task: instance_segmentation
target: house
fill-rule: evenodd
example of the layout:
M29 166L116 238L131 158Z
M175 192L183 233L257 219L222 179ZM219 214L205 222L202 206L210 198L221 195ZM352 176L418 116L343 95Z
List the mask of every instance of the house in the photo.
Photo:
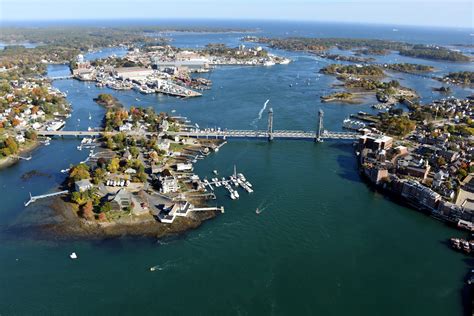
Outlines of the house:
M128 122L119 127L119 131L123 132L127 131L131 131L133 127L134 126L130 123Z
M119 211L123 209L124 208L131 207L132 205L132 194L126 190L124 189L120 189L109 201L113 210Z
M21 134L17 134L15 137L18 143L24 143L25 141L25 137Z
M85 180L80 180L75 182L75 190L79 192L83 192L88 190L92 188L93 186L93 184L87 179L83 179Z
M158 149L166 151L168 151L170 147L170 140L168 139L159 138L157 142L157 145Z
M125 150L125 151L122 156L122 158L126 159L127 160L131 160L133 158L129 150Z
M162 121L159 127L161 131L165 132L169 130L169 122L166 120L162 120Z
M175 177L171 176L160 176L159 179L161 185L160 192L164 194L177 192L179 189L178 183Z
M435 187L439 187L449 176L449 174L448 174L442 170L439 170L439 171L435 173L433 182L433 186Z

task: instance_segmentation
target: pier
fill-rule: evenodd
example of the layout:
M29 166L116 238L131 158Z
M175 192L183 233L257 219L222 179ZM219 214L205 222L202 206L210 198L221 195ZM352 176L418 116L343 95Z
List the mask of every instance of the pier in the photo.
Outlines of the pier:
M27 157L25 157L18 155L12 155L13 158L24 160L28 161L32 159L32 156L31 155Z
M66 190L63 191L47 194L35 196L32 196L30 192L30 199L26 202L25 203L25 207L26 207L32 203L40 199L57 196L61 195L66 194L70 191Z
M223 206L219 207L206 207L196 208L196 207L190 210L193 211L221 211L219 212L224 213L224 211L225 211Z

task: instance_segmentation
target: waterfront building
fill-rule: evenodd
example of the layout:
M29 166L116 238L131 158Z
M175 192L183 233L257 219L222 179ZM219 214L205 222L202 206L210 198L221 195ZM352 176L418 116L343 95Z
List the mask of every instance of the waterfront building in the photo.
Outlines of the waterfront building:
M176 168L177 171L192 171L193 169L193 167L191 163L177 163Z
M363 169L364 173L370 181L374 184L378 185L383 179L387 179L389 175L388 169L383 165L376 165L371 167L367 167Z
M127 79L132 80L138 80L138 81L146 79L146 78L154 73L154 71L155 70L141 67L122 67L120 68L116 68L114 69L115 75L123 79L123 80Z
M411 180L402 180L403 184L402 188L401 195L409 201L421 208L425 208L432 211L437 209L438 203L441 199L441 195L427 187L422 185L418 182Z
M383 149L386 150L391 149L393 144L393 138L385 135L370 133L359 137L359 150L366 148L370 149L374 151L378 151Z

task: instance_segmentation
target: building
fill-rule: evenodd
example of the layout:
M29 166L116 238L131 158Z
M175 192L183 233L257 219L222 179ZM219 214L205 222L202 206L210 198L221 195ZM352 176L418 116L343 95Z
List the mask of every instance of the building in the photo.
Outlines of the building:
M144 68L140 67L122 67L120 68L115 68L114 72L115 72L116 75L124 80L126 79L139 81L145 79L154 73L153 69Z
M437 209L438 203L441 199L441 195L427 187L415 181L407 180L409 181L403 181L403 185L401 195L409 201L421 208L425 208L432 211Z
M363 169L364 173L371 182L375 184L379 184L382 180L388 178L389 174L388 169L384 166L375 166L371 167L367 167Z
M176 178L173 176L161 176L163 177L159 177L160 185L161 185L160 192L164 194L173 193L178 191L179 189L178 183Z
M170 147L170 140L168 139L163 138L159 138L157 142L157 145L158 149L166 151L168 151Z
M120 189L109 201L111 205L111 209L119 211L124 208L131 207L132 205L132 194L126 190L124 189Z
M192 171L193 169L193 165L190 163L177 163L176 167L177 171L181 171L183 172L188 171Z
M471 173L462 181L455 204L464 209L465 210L474 210L474 174L472 173Z
M75 182L75 190L79 192L83 192L88 190L92 188L93 186L93 184L87 179L83 179L85 180L80 180Z
M360 151L365 148L371 149L375 152L384 149L382 150L387 150L391 148L392 148L393 142L393 138L385 135L370 133L371 134L364 135L359 137L359 141L358 146Z

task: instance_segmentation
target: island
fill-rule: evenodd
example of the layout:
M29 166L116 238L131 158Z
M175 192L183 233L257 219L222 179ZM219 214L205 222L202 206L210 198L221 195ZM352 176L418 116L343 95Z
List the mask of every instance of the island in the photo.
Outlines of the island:
M373 39L343 38L320 38L298 37L276 38L248 36L241 40L265 44L272 48L319 53L326 51L332 48L337 48L343 50L354 50L354 53L374 55L384 55L391 51L398 51L400 55L418 58L458 62L470 62L470 57L458 52L444 47L427 45L385 40Z

